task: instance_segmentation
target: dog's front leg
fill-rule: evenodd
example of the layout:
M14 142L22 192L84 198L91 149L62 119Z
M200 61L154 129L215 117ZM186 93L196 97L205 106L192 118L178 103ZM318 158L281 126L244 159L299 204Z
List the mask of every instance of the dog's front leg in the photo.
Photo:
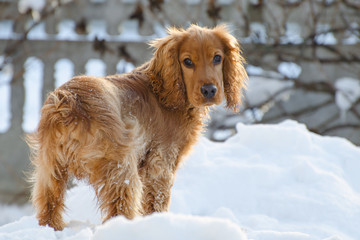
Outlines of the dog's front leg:
M154 212L161 212L169 210L171 193L171 188L173 184L173 173L169 173L153 178L150 174L144 183L144 188L142 204L143 205L144 215L148 215Z
M161 153L154 153L146 159L146 163L140 170L140 174L143 184L143 192L142 205L145 216L155 212L169 211L171 192L171 188L173 184L174 180L174 167L172 161L169 161L169 159L164 159Z

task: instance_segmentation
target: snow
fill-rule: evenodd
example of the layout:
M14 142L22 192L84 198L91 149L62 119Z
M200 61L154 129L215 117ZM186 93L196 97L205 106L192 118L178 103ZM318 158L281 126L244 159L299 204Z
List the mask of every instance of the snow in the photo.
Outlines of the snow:
M301 73L302 70L300 66L297 64L293 62L281 62L278 67L278 71L286 77L291 79L295 79L299 77Z
M1 214L0 221L0 226L17 220L21 218L25 215L31 215L33 211L32 208L33 207L29 204L26 204L21 206L13 205L0 205L0 210Z
M297 23L289 22L284 26L286 26L286 30L285 35L280 38L282 44L302 44L304 40L303 39L301 36L301 26Z
M197 240L202 239L213 240L217 239L238 240L247 239L241 228L236 224L229 220L217 218L186 215L169 213L165 214L154 214L153 216L145 218L138 218L133 221L129 221L122 217L114 219L102 226L98 227L93 237L94 240L117 240L121 236L127 236L133 240L149 239L156 240L166 240L170 239L175 240L181 240L185 239L190 240Z
M257 22L251 22L250 25L250 29L251 33L250 34L250 38L253 43L260 43L265 44L266 42L267 36L266 32L266 28L264 24Z
M360 41L359 35L359 31L355 29L359 29L359 24L355 22L351 22L350 25L351 29L347 30L346 30L345 34L345 38L343 40L343 44L349 45L353 45L359 43Z
M317 27L317 34L315 37L315 42L316 40L317 44L324 45L333 45L337 44L337 40L334 35L333 32L329 32L331 28L331 26L327 24L318 24Z
M344 121L346 120L346 114L347 112L360 97L360 80L346 77L336 80L335 84L336 92L335 97L335 101L340 110L341 114L341 120Z
M305 240L359 240L360 204L360 149L344 139L335 137L323 137L308 131L304 125L289 120L280 124L272 125L251 125L237 124L238 133L223 143L217 143L201 138L186 162L181 166L172 190L172 201L169 213L160 213L145 217L138 217L131 221L120 216L101 224L101 216L97 208L95 195L93 189L81 182L67 192L66 203L68 209L65 219L69 224L62 232L56 232L48 227L39 227L33 214L25 216L0 227L0 239L81 239L108 240L121 238L126 239L200 239Z
M213 134L213 138L217 140L218 141L224 141L230 137L230 136L234 135L234 130L232 129L220 129L216 130Z
M28 11L30 9L37 12L41 12L41 10L45 7L46 3L46 0L19 0L18 5L18 9L20 13L24 13Z

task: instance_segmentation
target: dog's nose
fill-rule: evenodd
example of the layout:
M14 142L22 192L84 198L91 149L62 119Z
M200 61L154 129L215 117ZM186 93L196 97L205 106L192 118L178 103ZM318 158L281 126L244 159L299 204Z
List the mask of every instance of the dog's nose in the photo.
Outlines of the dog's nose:
M206 98L210 99L214 97L217 91L217 87L213 84L206 84L201 87L201 92L205 98Z

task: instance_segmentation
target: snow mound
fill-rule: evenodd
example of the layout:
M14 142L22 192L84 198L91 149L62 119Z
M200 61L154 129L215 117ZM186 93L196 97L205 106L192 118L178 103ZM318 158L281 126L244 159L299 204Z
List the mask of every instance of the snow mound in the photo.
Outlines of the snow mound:
M305 126L292 121L286 121L278 125L251 125L237 124L237 134L223 144L215 143L202 138L191 158L179 172L173 189L172 212L200 215L209 215L223 217L230 219L246 228L249 236L267 235L267 237L254 237L254 239L324 239L330 236L337 236L341 239L359 239L360 231L357 225L360 220L360 176L357 171L360 167L360 149L353 145L347 140L335 137L324 137L308 132ZM282 238L275 236L284 234L288 236L289 232L295 233L295 238L286 237ZM224 214L223 208L228 209Z
M0 239L49 239L68 240L72 239L83 240L92 239L96 240L109 239L195 239L200 240L209 239L294 240L360 240L360 177L358 173L360 168L360 149L344 139L336 137L322 137L308 131L304 125L291 121L286 121L276 125L237 125L237 134L223 143L214 143L202 137L189 158L179 170L172 192L172 200L170 212L135 218L132 222L122 217L114 218L102 225L100 213L97 209L95 195L90 187L82 183L68 192L66 202L68 209L65 219L69 223L63 231L57 232L48 227L39 227L34 216L26 216L15 222L0 226Z
M139 217L131 221L121 216L112 219L102 225L95 226L93 224L75 221L70 222L66 228L61 232L56 232L51 228L38 226L37 222L34 216L21 218L19 221L8 224L0 228L0 240L15 240L19 239L26 240L42 239L51 240L63 239L70 240L84 240L88 239L97 240L111 240L126 239L139 240L143 239L152 240L185 240L221 240L225 239L230 240L247 240L246 235L239 226L229 220L209 217L205 217L167 213L161 214L156 214L146 217Z
M236 224L230 221L216 218L179 215L170 213L166 213L162 214L155 214L146 218L139 217L132 221L127 220L122 217L118 217L111 220L102 226L100 226L94 234L93 240L115 240L119 239L119 236L128 236L133 240L140 240L144 239L155 240L166 240L170 239L175 240L197 240L201 239L214 240L221 240L225 239L230 240L243 240L247 239L240 227Z

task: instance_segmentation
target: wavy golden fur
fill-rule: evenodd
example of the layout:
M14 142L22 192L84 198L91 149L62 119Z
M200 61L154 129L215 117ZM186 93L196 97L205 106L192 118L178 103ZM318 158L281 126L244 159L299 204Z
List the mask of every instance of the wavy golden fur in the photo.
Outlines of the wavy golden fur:
M151 46L155 48L154 57L148 62L129 73L104 77L77 76L50 93L44 104L41 118L37 132L28 136L28 142L31 149L34 168L32 179L33 183L32 198L40 225L48 225L59 231L65 227L62 216L64 209L64 197L68 179L72 177L85 180L94 187L105 220L117 215L123 215L130 219L138 215L144 215L169 209L170 191L178 165L197 140L202 130L203 122L207 115L209 106L220 103L226 98L228 108L236 111L241 99L241 93L247 78L238 42L223 25L210 29L192 25L187 30L170 28L168 36L151 42Z

